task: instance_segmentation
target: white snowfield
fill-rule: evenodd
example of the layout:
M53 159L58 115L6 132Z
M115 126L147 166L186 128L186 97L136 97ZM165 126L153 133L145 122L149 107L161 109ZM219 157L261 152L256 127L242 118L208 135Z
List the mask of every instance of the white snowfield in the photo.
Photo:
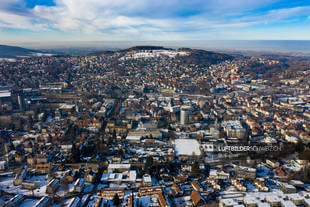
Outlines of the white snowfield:
M192 155L194 154L199 156L200 154L201 156L200 145L197 140L193 139L176 139L174 142L174 146L177 157L179 155Z
M147 50L143 51L135 52L130 52L128 53L124 56L119 59L122 60L135 59L146 58L150 58L163 56L167 56L171 58L173 58L177 56L177 55L181 56L185 56L189 55L189 53L185 51L167 50Z

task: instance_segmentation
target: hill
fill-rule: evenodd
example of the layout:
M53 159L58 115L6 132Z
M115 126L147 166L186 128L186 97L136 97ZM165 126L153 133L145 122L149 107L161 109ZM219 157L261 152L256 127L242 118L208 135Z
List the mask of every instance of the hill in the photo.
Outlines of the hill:
M35 53L39 53L40 51L33 50L15 46L1 45L0 46L0 58L16 58L22 56L31 56Z
M230 60L234 59L234 57L230 55L222 53L217 53L203 50L186 48L174 49L167 48L156 46L137 46L124 50L120 51L121 59L126 60L135 59L161 57L161 56L166 57L175 58L179 64L187 66L192 64L197 65L204 67L219 63L223 61Z
M165 48L161 46L151 46L146 45L142 46L136 46L123 50L124 52L128 51L132 51L147 50L170 50L172 49Z
M216 64L222 62L222 61L231 60L235 58L233 56L221 53L217 53L203 50L193 49L184 48L182 49L178 49L182 51L188 52L189 55L180 57L178 57L178 58L182 64L188 65L193 64L203 66L208 66L212 64Z

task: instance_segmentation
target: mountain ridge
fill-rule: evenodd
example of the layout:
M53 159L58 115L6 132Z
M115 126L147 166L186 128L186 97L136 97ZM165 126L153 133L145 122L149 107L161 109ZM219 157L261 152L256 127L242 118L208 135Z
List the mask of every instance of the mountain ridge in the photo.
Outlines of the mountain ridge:
M40 51L32 49L29 49L17 46L4 45L0 45L0 58L18 58L20 56L31 56L35 53L39 53Z

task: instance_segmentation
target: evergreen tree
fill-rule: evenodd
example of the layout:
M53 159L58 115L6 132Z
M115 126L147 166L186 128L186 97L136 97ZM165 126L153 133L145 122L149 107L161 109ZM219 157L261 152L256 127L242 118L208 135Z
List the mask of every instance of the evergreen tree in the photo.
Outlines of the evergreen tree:
M192 166L191 169L191 174L194 176L198 176L200 174L200 170L199 165L197 161L195 161Z
M152 170L151 171L153 164L153 157L152 156L148 156L146 159L145 167L145 171L149 174L150 174Z
M72 147L71 151L72 155L72 162L78 163L79 161L80 163L80 151L76 146L75 142L72 142Z
M120 199L117 193L116 193L113 198L113 203L115 206L119 206L120 204Z
M208 177L209 177L210 173L210 168L211 168L209 164L206 164L205 167L205 176Z
M116 130L114 128L112 136L113 140L117 139L116 138Z

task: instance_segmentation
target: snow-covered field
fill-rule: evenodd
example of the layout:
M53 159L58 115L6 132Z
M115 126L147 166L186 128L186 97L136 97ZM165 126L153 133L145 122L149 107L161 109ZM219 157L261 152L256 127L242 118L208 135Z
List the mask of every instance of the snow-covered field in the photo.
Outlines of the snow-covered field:
M177 56L177 55L181 56L185 56L189 54L188 52L184 51L165 50L164 50L149 50L147 51L143 51L139 52L129 53L124 56L120 58L120 60L133 59L146 58L150 58L162 56L167 56L171 58L173 58Z
M193 139L176 139L174 142L174 146L177 157L179 155L192 155L194 154L199 156L200 154L201 156L200 146L197 140Z

